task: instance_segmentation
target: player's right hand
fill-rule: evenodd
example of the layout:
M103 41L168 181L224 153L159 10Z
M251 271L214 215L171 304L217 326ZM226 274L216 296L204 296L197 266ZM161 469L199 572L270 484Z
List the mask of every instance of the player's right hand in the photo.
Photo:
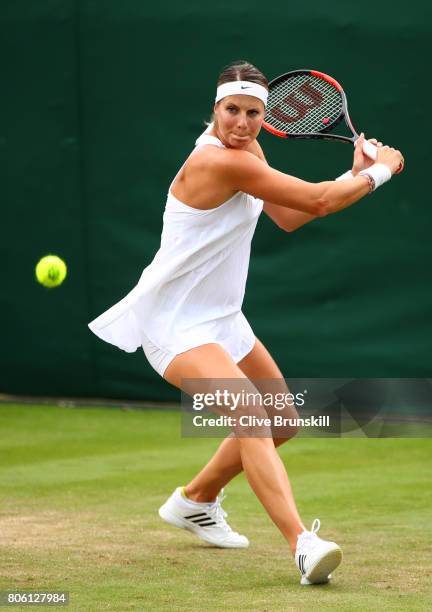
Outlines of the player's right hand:
M376 163L382 163L388 166L392 174L396 174L402 171L404 166L404 159L400 151L388 146L383 146L378 148L377 153Z

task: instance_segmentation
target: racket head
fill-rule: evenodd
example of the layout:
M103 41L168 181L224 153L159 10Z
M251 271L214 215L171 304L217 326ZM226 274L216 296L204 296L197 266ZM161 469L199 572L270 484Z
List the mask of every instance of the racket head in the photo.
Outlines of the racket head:
M285 73L272 80L269 84L269 94L263 126L266 130L275 135L284 138L310 138L335 139L353 143L358 136L349 117L346 96L342 86L332 77L320 71L307 69L301 69ZM329 134L343 119L352 133L353 137Z

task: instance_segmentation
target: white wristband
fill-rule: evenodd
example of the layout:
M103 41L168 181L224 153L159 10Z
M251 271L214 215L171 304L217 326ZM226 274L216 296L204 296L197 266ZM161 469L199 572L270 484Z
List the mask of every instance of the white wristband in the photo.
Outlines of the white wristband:
M351 169L335 179L337 181L345 180L349 180L354 178Z
M368 168L359 172L359 175L366 175L372 178L373 185L372 190L374 191L383 184L391 179L392 174L389 167L387 165L380 163L376 163Z

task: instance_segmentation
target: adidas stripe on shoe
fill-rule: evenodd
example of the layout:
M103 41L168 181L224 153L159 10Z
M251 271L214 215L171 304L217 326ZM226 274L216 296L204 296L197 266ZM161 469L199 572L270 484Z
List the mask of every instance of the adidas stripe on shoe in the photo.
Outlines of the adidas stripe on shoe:
M331 573L340 565L342 558L342 552L339 546L333 542L323 540L316 535L321 525L319 519L315 519L313 523L311 531L305 531L298 536L295 557L296 564L302 575L301 580L301 585L320 584L325 584L331 579Z
M194 533L202 540L219 547L224 548L245 548L249 546L249 542L247 538L232 530L226 521L227 513L222 509L221 504L224 498L223 489L214 503L197 503L187 499L182 494L182 488L178 487L166 502L159 509L159 514L162 519L168 523L177 527L185 529Z

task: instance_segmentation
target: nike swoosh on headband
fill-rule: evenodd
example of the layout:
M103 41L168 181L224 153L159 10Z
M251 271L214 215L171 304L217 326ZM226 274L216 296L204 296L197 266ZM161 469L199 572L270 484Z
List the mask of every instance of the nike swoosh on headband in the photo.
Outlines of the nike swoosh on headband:
M249 81L239 81L228 82L218 86L217 89L215 101L216 103L223 98L228 96L240 94L246 95L246 89L247 91L247 95L256 97L262 101L265 107L266 106L268 95L267 89L262 85Z

